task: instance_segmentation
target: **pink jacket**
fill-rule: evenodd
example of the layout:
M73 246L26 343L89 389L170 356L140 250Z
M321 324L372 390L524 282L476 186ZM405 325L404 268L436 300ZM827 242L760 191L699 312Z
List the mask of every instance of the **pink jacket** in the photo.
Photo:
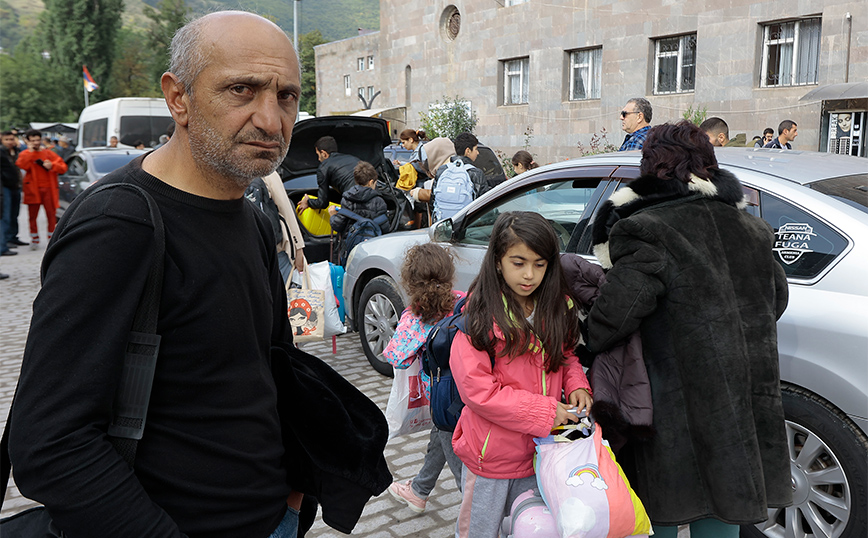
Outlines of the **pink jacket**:
M507 357L497 356L493 373L488 354L473 347L467 334L458 333L453 341L450 360L450 368L465 405L453 436L453 446L455 453L474 475L504 480L533 476L534 437L544 437L550 433L556 414L556 403L561 397L561 389L567 395L580 388L589 389L589 383L578 360L571 350L563 350L568 361L555 373L544 373L542 353L529 351L511 360ZM503 346L502 340L495 346L499 354Z

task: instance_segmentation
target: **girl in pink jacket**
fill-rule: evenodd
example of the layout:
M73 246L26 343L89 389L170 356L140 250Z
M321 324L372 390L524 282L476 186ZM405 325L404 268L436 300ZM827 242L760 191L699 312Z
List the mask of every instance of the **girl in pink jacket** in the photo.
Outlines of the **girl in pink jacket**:
M518 495L537 486L532 461L534 450L533 438L547 436L553 427L577 420L575 415L592 404L588 381L573 351L580 338L578 308L574 307L560 266L558 241L553 229L540 214L529 212L511 212L500 215L494 224L488 249L479 274L471 286L466 307L466 334L458 332L451 348L450 367L465 406L453 436L453 450L463 463L463 497L457 522L456 537L496 538L503 518ZM493 369L488 351L495 353Z

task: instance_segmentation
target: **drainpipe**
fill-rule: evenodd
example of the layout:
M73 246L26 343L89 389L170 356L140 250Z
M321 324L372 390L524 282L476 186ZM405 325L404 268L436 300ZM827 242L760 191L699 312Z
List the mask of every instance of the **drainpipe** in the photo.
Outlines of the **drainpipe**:
M852 21L852 17L850 12L846 12L845 18L847 26L846 45L845 65L844 80L845 83L849 82L850 53L851 45Z

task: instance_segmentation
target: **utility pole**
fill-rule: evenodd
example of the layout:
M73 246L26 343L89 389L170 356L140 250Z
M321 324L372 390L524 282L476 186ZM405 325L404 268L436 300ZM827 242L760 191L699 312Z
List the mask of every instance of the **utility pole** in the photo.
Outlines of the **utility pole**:
M298 53L298 5L301 0L293 0L293 43L296 53Z

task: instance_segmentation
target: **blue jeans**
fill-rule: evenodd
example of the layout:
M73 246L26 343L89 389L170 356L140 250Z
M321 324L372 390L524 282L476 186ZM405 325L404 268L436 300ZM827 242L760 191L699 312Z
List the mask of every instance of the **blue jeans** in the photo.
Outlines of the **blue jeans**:
M286 513L277 528L272 533L268 538L296 538L299 524L299 512L293 508L288 507Z
M7 242L16 238L18 234L18 219L21 203L21 190L2 187L2 199L3 203L2 212L2 236L0 236L1 243L4 250Z

